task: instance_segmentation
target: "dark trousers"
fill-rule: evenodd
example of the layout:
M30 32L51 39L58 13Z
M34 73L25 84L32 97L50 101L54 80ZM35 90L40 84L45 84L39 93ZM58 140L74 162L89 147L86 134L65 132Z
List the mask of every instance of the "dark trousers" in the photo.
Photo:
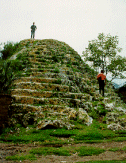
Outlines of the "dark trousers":
M99 92L101 95L101 91L103 96L104 96L104 89L105 83L104 85L104 80L100 80L99 83Z
M33 38L34 40L35 35L35 31L31 31L31 38Z

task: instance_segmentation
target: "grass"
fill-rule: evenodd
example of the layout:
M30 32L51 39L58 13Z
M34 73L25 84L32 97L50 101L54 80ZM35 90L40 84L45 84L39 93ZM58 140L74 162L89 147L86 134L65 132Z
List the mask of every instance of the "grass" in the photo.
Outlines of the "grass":
M114 152L118 151L122 151L126 152L126 146L122 148L114 147L116 148L111 148L108 150Z
M42 144L60 144L77 143L81 143L85 142L90 143L96 142L95 143L101 142L114 141L122 141L126 140L125 133L122 138L122 133L109 130L101 123L96 123L95 120L91 126L86 126L76 122L75 127L75 129L70 130L64 129L66 128L58 129L53 129L37 130L33 127L35 126L29 126L29 130L26 130L26 129L22 127L17 125L18 131L20 132L17 132L17 128L15 131L15 128L8 128L4 129L2 134L0 136L0 141L16 143L29 143L38 142Z
M17 161L15 160L19 161L30 160L30 161L35 160L36 160L36 159L35 155L31 154L25 155L24 154L20 155L16 154L18 155L7 156L6 159L7 160L13 160Z
M92 161L80 162L76 162L79 163L126 163L126 161L122 161L112 160L107 160L105 161Z
M45 155L53 155L66 156L70 156L71 154L78 153L78 156L86 156L97 155L104 152L105 151L104 149L89 147L81 146L83 147L62 147L58 148L52 147L44 147L33 149L29 152L32 154Z
M91 147L87 147L83 146L81 147L76 151L80 152L77 154L80 156L86 156L99 155L99 154L104 152L106 150L103 149Z
M22 160L20 161L27 160L37 160L35 159L39 156L45 155L44 156L50 155L67 156L71 156L73 154L77 153L78 156L88 156L97 155L104 152L105 150L103 149L91 147L82 146L80 147L74 147L70 146L68 147L47 147L35 148L31 149L27 155L25 154L19 154L21 153L12 156L8 156L7 155L6 160L19 160L17 161Z
M64 148L60 147L62 148L47 147L42 147L44 148L39 148L33 149L29 152L32 154L43 155L47 156L45 155L51 155L66 156L70 156L70 154L68 150Z

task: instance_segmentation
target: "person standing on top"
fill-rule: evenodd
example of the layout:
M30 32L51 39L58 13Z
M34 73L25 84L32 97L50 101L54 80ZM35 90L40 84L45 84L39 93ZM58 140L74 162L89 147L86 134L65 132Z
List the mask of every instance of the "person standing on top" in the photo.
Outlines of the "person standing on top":
M104 75L104 71L102 70L100 71L102 72L97 75L97 79L99 82L99 91L100 95L102 90L102 94L104 97L104 87L106 84L106 75Z
M31 38L33 38L34 40L35 34L35 30L38 28L35 26L35 22L33 22L33 25L31 27Z

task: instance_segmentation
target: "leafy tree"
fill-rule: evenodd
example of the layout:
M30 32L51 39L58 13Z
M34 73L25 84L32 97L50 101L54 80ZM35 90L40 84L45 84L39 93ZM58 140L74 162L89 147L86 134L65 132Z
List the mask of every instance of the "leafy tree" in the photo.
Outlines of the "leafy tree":
M3 54L2 59L6 60L6 59L14 54L14 51L15 53L18 49L19 51L20 45L19 43L7 42L8 43L4 43L3 51L2 49L1 52Z
M89 61L93 62L93 67L96 68L98 67L104 70L106 70L106 74L107 74L107 70L113 73L112 68L111 68L107 66L111 64L111 60L112 61L116 60L116 54L119 52L121 52L121 48L118 47L118 42L119 44L118 37L119 36L111 36L109 33L106 37L103 33L100 33L98 36L98 38L94 40L90 41L89 40L88 48L86 48L86 49L83 53L83 54L85 61ZM121 68L117 70L121 71L119 70L124 67L123 66L121 67L121 65L119 61L118 64L115 68L116 68L120 67Z
M117 55L119 56L117 56L114 58L112 58L111 63L107 66L109 67L107 67L110 72L112 72L112 79L116 77L117 76L121 76L119 77L123 78L122 72L125 71L126 71L126 57L124 57Z

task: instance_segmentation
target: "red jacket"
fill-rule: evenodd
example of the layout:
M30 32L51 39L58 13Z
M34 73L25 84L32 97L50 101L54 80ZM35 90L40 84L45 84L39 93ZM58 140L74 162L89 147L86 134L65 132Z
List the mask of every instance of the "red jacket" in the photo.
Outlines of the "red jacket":
M102 73L101 73L97 75L97 80L100 76L101 78L101 80L105 80L106 82L106 75L105 75Z

